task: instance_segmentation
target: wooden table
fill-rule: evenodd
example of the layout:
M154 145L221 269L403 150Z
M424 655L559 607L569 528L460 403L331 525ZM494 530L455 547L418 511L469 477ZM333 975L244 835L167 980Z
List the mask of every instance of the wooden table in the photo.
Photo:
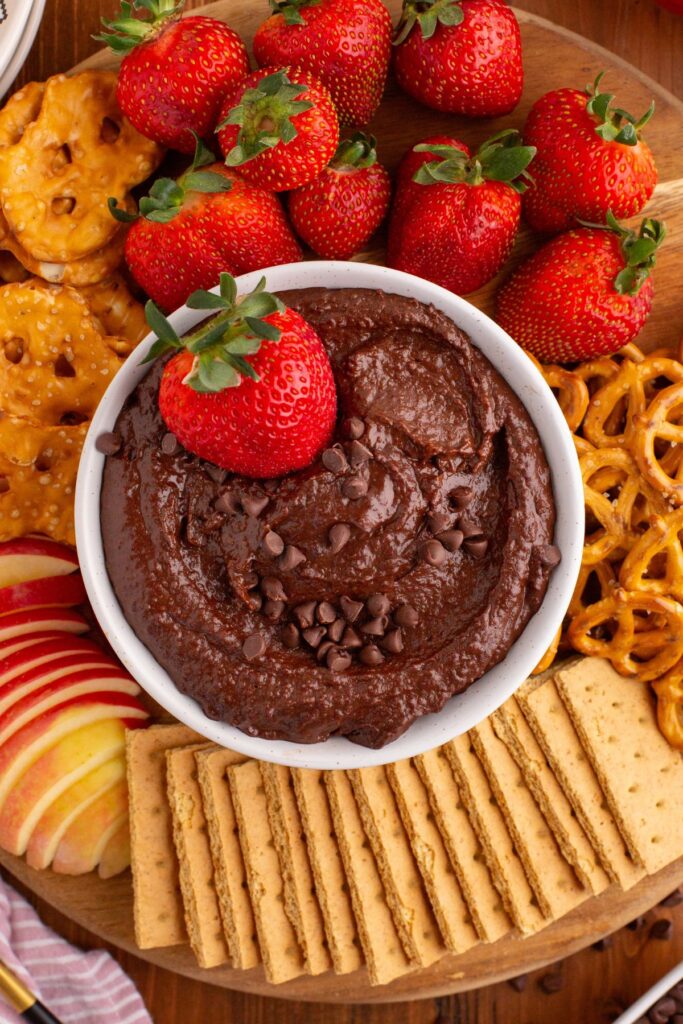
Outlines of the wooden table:
M368 1007L342 1007L290 1003L229 992L169 974L130 955L113 952L140 989L156 1024L194 1024L238 1022L242 1024L324 1024L452 1024L487 1024L494 1021L521 1024L574 1024L577 1020L592 1024L612 1021L619 1012L683 957L683 906L655 913L670 916L677 926L672 942L648 940L650 920L638 931L624 931L615 937L614 945L603 953L589 948L558 967L565 985L559 993L547 995L539 985L547 970L530 977L523 994L504 984L462 995L417 1003ZM683 18L678 19L657 8L652 0L516 0L519 6L563 25L611 49L678 94L683 97ZM48 0L43 25L18 84L42 78L75 65L99 46L91 37L98 29L99 15L111 16L118 5L116 0ZM102 944L46 906L37 904L45 920L72 941L86 948ZM201 0L187 0L187 9L198 6ZM558 84L565 84L558 67ZM266 0L253 0L263 5L265 17Z

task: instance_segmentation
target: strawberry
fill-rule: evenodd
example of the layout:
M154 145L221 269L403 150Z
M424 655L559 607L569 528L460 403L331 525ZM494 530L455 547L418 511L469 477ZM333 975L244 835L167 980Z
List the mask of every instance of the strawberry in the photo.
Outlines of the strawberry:
M265 290L265 277L250 294L238 300L235 280L225 272L220 278L220 292L196 291L188 300L191 308L212 310L215 314L182 340L151 300L146 307L148 321L157 338L148 355L148 361L168 352L176 352L165 364L159 390L159 408L168 428L188 451L229 471L256 478L274 477L306 467L328 445L338 413L335 386L330 362L320 339L308 322Z
M121 3L121 14L116 20L102 22L106 31L96 38L108 44L116 54L123 54L117 86L117 99L120 107L137 130L150 139L185 153L192 153L194 148L193 132L205 139L212 131L225 95L247 76L249 69L246 47L236 32L216 18L201 16L179 17L185 0L133 0ZM143 18L135 17L141 11Z
M482 286L496 274L509 254L519 226L521 211L520 193L525 187L526 167L533 157L533 149L519 145L519 133L507 129L492 137L472 157L464 143L452 138L445 143L424 143L413 148L416 153L428 155L414 173L412 181L405 181L406 168L416 166L409 154L404 160L390 224L387 262L389 266L415 274L460 294L468 293Z
M654 112L654 103L638 122L624 110L610 107L614 96L598 91L604 71L585 92L565 88L547 93L536 102L529 113L523 133L525 142L536 147L537 153L532 169L533 183L524 198L524 214L531 227L540 232L555 233L576 226L577 221L592 221L604 224L608 208L618 219L638 214L652 194L657 180L657 173L652 153L639 134Z
M313 181L289 194L289 214L295 229L301 238L320 256L331 259L347 259L361 249L377 229L385 216L389 205L391 185L388 173L377 161L375 140L357 132L352 138L341 143L330 165Z
M520 30L514 13L504 0L405 0L395 40L394 69L399 85L408 93L424 104L437 110L473 117L495 117L510 113L521 99L523 75Z
M374 115L383 94L390 58L392 27L390 15L381 0L270 0L273 13L257 30L253 41L254 55L259 66L294 65L316 76L329 90L342 126L352 128L367 125Z
M250 184L223 164L214 162L214 155L199 140L191 167L175 181L164 177L154 183L149 196L140 200L140 214L135 216L117 208L115 199L108 203L116 219L133 223L126 240L125 255L128 266L138 284L167 312L182 306L193 290L215 286L224 269L237 275L261 268L301 260L301 251L290 229L279 201L274 194Z
M239 167L241 175L254 184L277 191L297 188L316 178L334 155L339 141L338 119L328 91L313 75L297 68L266 68L251 74L225 101L218 130L218 139L228 166Z
M622 228L610 211L607 215L607 226L587 226L578 228L553 238L520 266L502 288L497 299L497 321L517 342L543 362L565 362L589 359L617 351L635 337L648 317L653 301L653 283L649 273L655 264L656 252L665 235L665 226L656 220L644 219L638 233Z

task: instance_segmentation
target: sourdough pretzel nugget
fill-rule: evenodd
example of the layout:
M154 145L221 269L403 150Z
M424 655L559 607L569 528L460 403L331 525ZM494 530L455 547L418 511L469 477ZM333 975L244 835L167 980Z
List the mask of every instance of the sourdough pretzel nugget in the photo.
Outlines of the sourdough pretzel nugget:
M164 150L138 133L122 114L116 102L116 73L87 71L72 77L56 76L48 80L39 111L16 143L0 149L0 202L14 239L36 260L60 263L76 260L100 250L110 242L119 228L106 205L110 196L124 203L131 188L145 180L159 164Z

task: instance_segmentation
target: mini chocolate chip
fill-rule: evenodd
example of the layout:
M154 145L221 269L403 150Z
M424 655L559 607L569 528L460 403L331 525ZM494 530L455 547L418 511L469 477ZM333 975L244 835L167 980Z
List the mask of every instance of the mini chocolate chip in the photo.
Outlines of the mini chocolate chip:
M464 516L459 519L457 526L459 530L462 532L465 538L478 537L483 536L481 527L468 518Z
M161 443L161 449L164 454L170 456L175 455L180 449L180 445L175 435L171 431L164 434Z
M411 606L407 604L402 604L395 612L393 617L397 625L405 627L414 627L419 622L419 616L416 610Z
M388 622L387 616L380 616L372 619L360 626L360 631L368 635L380 637L384 636Z
M544 993L549 994L553 994L561 991L564 987L564 979L561 973L557 972L553 972L542 976L539 982L539 986Z
M232 491L226 491L216 499L214 506L215 510L224 514L233 513L239 510L241 506L239 499Z
M592 948L597 951L601 952L606 950L612 947L614 942L612 935L608 935L599 940L592 944Z
M286 605L283 600L267 600L263 608L263 613L265 617L274 622L279 620L284 612Z
M523 975L508 979L508 984L516 991L520 993L525 991L528 981L528 974L521 974Z
M312 647L317 647L321 642L326 633L325 627L318 626L314 626L303 630L302 635L305 641Z
M485 538L466 538L464 541L464 547L468 553L477 558L483 557L487 550L488 546L488 540Z
M316 617L319 623L327 625L328 624L333 623L337 616L337 612L334 606L329 601L323 601L318 604L316 612Z
M362 419L358 417L350 417L345 421L344 426L345 432L351 439L356 440L362 436L365 430L365 425Z
M464 537L462 531L456 529L452 529L438 534L438 539L449 552L453 553L459 550L462 545Z
M328 532L328 538L332 553L336 554L343 549L350 539L351 533L350 527L344 523L337 523L330 528Z
M331 650L335 646L333 642L328 639L321 643L317 649L316 654L316 658L320 663L324 659L330 649Z
M249 590L253 589L259 585L259 577L257 573L253 571L250 571L245 574L243 578L244 586Z
M327 652L326 662L328 669L332 672L345 672L350 666L352 661L351 656L346 652L333 648Z
M353 627L349 626L344 631L341 640L341 646L351 649L355 649L361 647L363 643L359 635Z
M373 617L386 615L390 611L391 604L388 598L383 594L373 594L368 597L366 601L366 608L369 615Z
M247 660L252 660L263 655L266 649L266 640L259 634L252 634L246 638L242 646L242 652Z
M382 643L383 649L389 653L394 654L400 653L403 649L403 643L401 629L398 628L387 633Z
M281 581L275 577L269 576L263 578L261 585L261 589L266 598L275 601L286 601L287 596Z
M433 566L437 567L443 564L447 558L447 552L444 546L436 538L422 543L419 549L419 553L422 560Z
M267 507L270 499L264 495L248 495L242 498L242 506L245 512L251 516L258 517L263 510Z
M678 1012L674 1016L670 1018L670 1024L683 1024L683 1013ZM677 1010L682 1008L677 1006Z
M97 436L95 443L95 447L97 451L106 456L112 456L118 453L122 445L122 441L119 435L113 432L105 432Z
M213 482L219 485L224 483L228 475L226 470L213 464L206 464L205 469L207 474Z
M300 638L299 630L297 628L293 623L288 623L284 628L282 632L282 642L285 647L289 649L294 649L299 646Z
M636 931L641 929L645 925L646 921L644 916L639 916L626 924L625 928L631 931Z
M544 545L539 548L539 557L542 565L551 568L559 564L561 560L561 554L560 550L556 545L548 544L549 545Z
M293 545L287 545L283 553L278 560L278 567L284 571L291 571L306 561L306 555L297 547Z
M345 453L341 447L338 445L327 449L323 453L321 459L324 467L330 471L336 474L342 473L348 470L348 462Z
M364 606L362 602L355 601L345 596L341 596L339 602L342 613L347 621L350 623L354 623L362 611Z
M336 618L328 627L328 635L332 641L338 644L341 640L345 630L346 624L343 618Z
M438 512L429 516L428 521L428 525L431 532L436 535L446 531L452 524L453 520L453 516L442 512Z
M263 538L263 547L266 553L272 557L279 556L284 550L285 545L283 540L280 535L273 531L268 531Z
M372 452L358 440L353 440L349 446L349 457L352 468L356 468L372 459Z
M248 603L249 607L256 611L261 610L263 603L263 596L259 593L254 593L249 595L247 603Z
M296 606L293 613L301 629L307 628L313 625L315 613L316 605L315 601L309 601Z
M661 998L652 1006L648 1012L648 1017L652 1024L669 1024L672 1015L676 1013L677 1008L675 1000L666 995Z
M344 481L342 488L342 492L345 497L350 500L356 500L366 495L368 490L368 482L359 476L354 476Z
M378 647L373 644L368 644L363 647L359 654L359 659L365 666L376 666L380 664L384 661L384 657Z
M672 908L678 906L683 900L683 893L681 889L677 889L660 901L659 906L667 908Z
M673 932L673 925L672 921L665 918L662 918L655 921L650 928L649 933L649 938L650 938L662 941L668 941L672 938Z
M450 497L457 510L465 509L471 502L473 498L473 492L472 488L465 486L459 486L452 491Z

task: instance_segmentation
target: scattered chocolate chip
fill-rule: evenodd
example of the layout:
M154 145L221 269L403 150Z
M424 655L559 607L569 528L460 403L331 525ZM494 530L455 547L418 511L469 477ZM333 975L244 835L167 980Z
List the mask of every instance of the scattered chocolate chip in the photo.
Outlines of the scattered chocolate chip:
M564 980L562 974L559 972L552 972L542 976L539 982L539 986L544 993L549 994L553 994L561 991L564 987Z
M312 627L314 620L316 605L315 601L309 601L296 606L293 613L301 629Z
M351 439L356 440L362 436L365 430L365 425L362 419L358 417L349 417L344 423L344 428L346 433Z
M263 603L263 596L259 593L254 593L249 595L247 603L248 603L249 607L256 611L261 610Z
M266 553L272 557L280 556L284 550L285 545L283 540L280 535L273 531L268 531L263 538L263 547Z
M592 944L592 948L597 951L601 952L607 950L613 946L613 937L610 935L608 935L599 940Z
M485 538L466 538L463 543L466 551L473 556L477 558L483 557L487 550L488 546L488 540Z
M645 916L639 916L634 919L625 926L628 930L632 931L636 931L641 929L645 925L646 921Z
M677 1008L676 1001L666 994L656 1002L648 1011L648 1018L651 1024L670 1024L671 1017L676 1013Z
M349 457L352 468L356 468L372 459L372 452L358 440L353 440L349 446Z
M560 550L556 545L548 544L540 547L539 552L539 557L542 565L552 568L559 564L561 560L561 554Z
M457 526L465 538L475 537L479 537L483 536L481 527L465 516L459 518Z
M528 981L528 974L521 974L523 975L508 979L508 985L516 991L520 993L525 991Z
M453 521L453 516L447 513L438 512L429 516L428 521L428 525L431 532L436 535L448 530Z
M259 634L252 634L246 638L242 646L242 652L247 660L252 660L261 656L266 651L266 640Z
M383 649L389 653L394 654L400 653L403 649L403 643L401 629L398 628L387 633L382 642Z
M286 606L284 600L267 600L263 607L263 613L265 617L274 622L278 621L284 612Z
M106 456L112 456L118 453L122 445L122 441L119 435L113 432L105 432L97 436L95 443L95 447L97 451Z
M326 625L333 623L337 616L337 612L334 606L329 601L323 601L318 604L316 611L316 617L319 623Z
M353 649L361 647L363 643L359 635L353 627L347 626L343 633L341 640L341 646L346 648Z
M380 664L384 661L384 657L378 647L373 644L363 646L359 654L359 659L365 666L376 666Z
M452 491L450 497L456 509L459 510L466 508L471 503L473 496L473 492L472 488L465 486L459 486Z
M350 500L356 500L366 495L368 490L368 482L359 476L355 476L345 480L342 488L342 492L345 497Z
M462 531L456 529L452 529L438 534L438 539L449 552L453 553L459 550L462 545L464 538Z
M348 623L354 623L362 611L364 606L362 602L355 601L343 595L339 600L341 611Z
M321 642L326 633L325 627L318 626L314 626L303 630L302 635L305 641L312 647L317 647Z
M281 581L275 577L268 576L263 578L261 585L261 590L267 599L275 601L286 601L287 596Z
M180 445L175 435L171 431L164 434L161 443L161 449L164 454L170 456L175 455L180 449Z
M289 649L294 649L299 646L300 638L299 630L297 628L293 623L288 623L284 628L282 632L282 642L285 647Z
M213 464L206 464L205 469L207 474L213 482L219 485L224 483L228 475L226 470Z
M391 604L388 598L383 594L373 594L368 597L366 601L366 608L369 615L373 617L386 615L390 611Z
M431 565L437 567L443 564L447 558L447 552L444 546L436 538L425 542L420 545L419 552L421 559Z
M372 619L360 626L360 631L368 635L380 637L384 636L388 620L386 616L380 616Z
M287 545L283 553L278 560L278 567L284 571L291 571L306 561L306 555L297 547L293 545Z
M242 498L242 506L247 515L251 516L258 517L263 510L267 507L270 499L265 495L248 495Z
M351 535L351 529L346 523L337 523L330 528L328 532L328 539L333 555L342 550L349 540Z
M414 627L419 622L419 616L416 610L411 606L407 604L403 604L394 613L394 620L399 626L408 627Z
M321 458L324 467L330 471L336 474L342 473L348 470L348 462L345 454L341 446L337 445L324 451Z
M253 589L259 585L259 578L258 574L254 571L250 571L245 574L243 578L244 585L248 591L249 590Z
M328 635L333 642L338 643L342 640L342 637L346 628L346 624L343 618L336 618L328 627Z
M673 932L673 924L670 919L662 918L655 921L651 926L649 932L649 938L664 941L668 941L672 938Z
M678 906L683 900L683 893L681 889L677 889L660 901L659 906L667 908L672 908Z
M352 660L350 655L346 652L333 647L327 654L326 662L328 669L332 672L344 672L350 667Z
M326 640L321 643L317 649L316 653L316 657L319 662L322 662L326 656L329 650L331 650L336 645L330 640Z
M232 491L226 491L216 499L214 506L215 510L224 514L233 513L239 510L241 506L239 499Z

